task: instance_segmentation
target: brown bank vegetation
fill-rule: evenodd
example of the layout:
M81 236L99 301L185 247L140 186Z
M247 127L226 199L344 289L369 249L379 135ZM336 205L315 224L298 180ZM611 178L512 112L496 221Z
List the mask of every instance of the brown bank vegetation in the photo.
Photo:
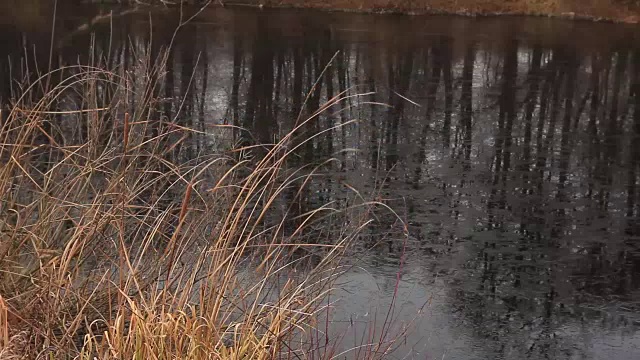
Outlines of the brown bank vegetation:
M524 15L559 17L563 18L634 23L640 22L640 0L325 0L321 1L317 0L57 0L57 13L63 13L81 4L96 3L128 4L140 7L151 5L172 7L182 3L190 5L202 5L231 7L306 8L327 10L421 15L422 14L453 14L469 16ZM12 14L1 22L19 23L21 29L26 25L31 28L48 28L56 2L45 0L8 0L0 2L0 14Z
M544 16L554 16L572 18L581 18L597 20L610 20L624 22L637 22L639 18L640 2L633 0L328 0L324 1L306 0L264 0L264 6L287 6L358 11L385 12L412 14L423 14L438 13L468 15L498 15L521 14Z
M313 0L184 0L182 2L203 4L208 2L221 6L291 7L383 13L418 14L455 14L473 16L504 15L527 15L546 16L636 23L640 18L640 1L636 0L327 0L321 1ZM144 2L137 0L131 0L132 3L156 3L164 5L175 5L181 0L149 0Z

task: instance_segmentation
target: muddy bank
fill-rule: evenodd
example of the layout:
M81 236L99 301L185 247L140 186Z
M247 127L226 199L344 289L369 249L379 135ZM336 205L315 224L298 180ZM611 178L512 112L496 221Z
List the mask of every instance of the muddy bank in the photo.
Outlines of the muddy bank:
M455 14L469 16L526 15L545 16L602 21L610 21L630 23L637 23L640 19L640 1L632 0L455 0L327 0L323 1L309 0L216 0L212 2L220 6L289 7L344 11L408 14Z

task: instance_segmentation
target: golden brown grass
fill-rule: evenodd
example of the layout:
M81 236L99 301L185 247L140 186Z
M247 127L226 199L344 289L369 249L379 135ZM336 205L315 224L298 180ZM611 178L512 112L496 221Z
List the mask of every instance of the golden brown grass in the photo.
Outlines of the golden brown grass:
M268 359L284 354L284 358L305 358L311 351L306 339L318 330L314 318L325 309L322 302L339 273L341 255L368 220L368 203L339 210L328 204L294 216L289 212L314 173L314 169L290 169L287 162L309 138L300 139L297 133L318 115L301 122L278 143L252 148L211 148L188 158L185 149L196 141L229 136L229 129L220 125L207 134L171 119L161 117L162 100L157 96L163 76L165 54L153 59L147 51L134 71L107 69L93 57L89 65L69 67L51 71L21 90L22 96L14 101L10 112L3 114L0 135L0 358L79 359ZM313 248L323 259L310 271L295 272L291 265L305 259L290 256L298 248ZM321 109L340 103L347 95L341 94ZM294 186L296 197L287 200L283 195ZM253 151L260 158L241 155ZM337 222L339 231L327 232ZM313 243L300 241L315 238Z

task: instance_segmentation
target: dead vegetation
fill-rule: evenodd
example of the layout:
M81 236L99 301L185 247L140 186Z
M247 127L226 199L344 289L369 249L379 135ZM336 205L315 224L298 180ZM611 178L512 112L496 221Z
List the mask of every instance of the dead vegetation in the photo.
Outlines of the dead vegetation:
M297 127L275 144L210 146L210 138L227 138L231 129L221 124L205 134L172 119L161 118L162 98L157 94L164 75L165 51L155 56L145 49L134 72L106 68L96 56L89 64L56 69L25 85L2 118L0 130L0 358L68 359L271 359L280 354L295 358L321 358L332 352L312 341L318 333L328 331L315 321L318 314L329 314L325 298L341 271L342 255L369 220L369 208L374 205L354 198L349 209L327 204L294 214L290 212L317 169L289 168L288 161L308 139L299 137L300 129L316 119L316 114L297 122ZM309 248L322 259L304 272L293 271L293 265L304 264L308 258ZM386 344L373 342L368 353L371 359L383 354ZM207 150L188 157L186 149L197 140ZM349 95L341 93L318 111L340 103ZM293 200L282 196L295 188Z

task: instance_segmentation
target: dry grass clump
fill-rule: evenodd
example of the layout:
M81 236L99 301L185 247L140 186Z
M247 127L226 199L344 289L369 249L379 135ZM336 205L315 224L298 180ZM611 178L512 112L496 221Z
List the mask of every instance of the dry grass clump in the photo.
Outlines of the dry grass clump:
M324 310L322 302L338 272L340 255L368 220L367 204L339 210L328 204L302 213L293 211L315 170L288 167L288 160L306 140L296 136L315 116L301 122L277 144L228 149L223 140L230 135L229 129L221 126L204 133L161 113L162 100L159 96L166 55L151 56L147 48L134 71L108 70L98 62L53 70L21 90L9 113L3 114L0 133L0 358L78 359L270 359L282 354L288 358L303 358L310 350L306 340L317 330L313 318ZM304 262L309 253L299 249L311 249L322 258L310 271L294 272L291 264ZM327 107L343 100L337 97Z

